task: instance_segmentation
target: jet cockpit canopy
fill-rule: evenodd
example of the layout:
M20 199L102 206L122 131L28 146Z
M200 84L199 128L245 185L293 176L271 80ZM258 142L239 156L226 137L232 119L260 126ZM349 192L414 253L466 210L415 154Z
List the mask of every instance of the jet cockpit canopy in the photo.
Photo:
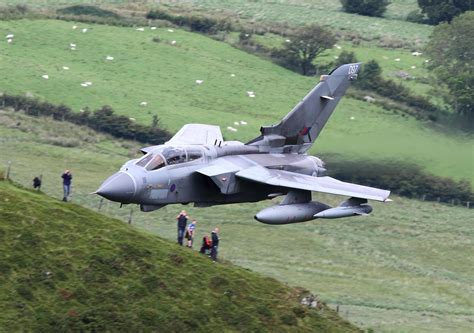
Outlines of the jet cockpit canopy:
M163 146L153 150L146 154L143 158L139 160L136 164L143 167L147 170L150 171L159 169L167 165L179 164L195 160L203 157L203 153L201 148L195 147L189 148L185 147L167 146Z

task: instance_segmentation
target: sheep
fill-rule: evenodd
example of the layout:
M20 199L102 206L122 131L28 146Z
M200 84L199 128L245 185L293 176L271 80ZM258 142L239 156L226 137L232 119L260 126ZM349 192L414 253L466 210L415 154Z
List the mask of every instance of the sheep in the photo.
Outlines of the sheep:
M239 122L234 122L235 127L236 126L239 126Z
M69 67L65 66L61 67L64 69L62 70L69 70Z
M414 66L411 66L411 69L416 69L416 66L412 65Z
M49 79L49 75L48 74L44 74L43 76L42 74L42 78L47 79Z
M234 128L230 126L227 127L228 130L233 132L237 132L237 129Z
M285 41L286 43L290 43L292 41L290 39L286 39Z
M75 49L76 45L75 43L74 43L70 43L70 47L74 47Z
M13 39L7 39L7 43L12 43Z
M412 53L413 56L418 56L422 55L422 53L417 51L413 52Z
M86 85L92 85L92 82L88 81L84 82Z
M14 34L8 34L7 36L6 34L6 39L12 39L14 36Z
M158 28L154 27L149 28L152 30L156 30Z
M205 81L201 80L196 80L196 82L195 80L196 84L200 85L201 84Z
M88 87L88 85L84 83L81 83L81 86L84 87Z
M144 28L137 28L136 31L144 31Z
M108 61L114 60L114 57L110 56L106 56L106 60L110 60Z
M396 62L398 62L402 59L399 58L394 59Z
M255 97L255 93L252 91L247 91L247 93L248 97L252 97L251 98Z
M245 121L241 120L240 123L242 125L246 125L249 124Z
M176 44L176 40L172 40L171 43L171 45L175 45Z
M85 33L89 30L87 28L83 28L82 31L84 33Z
M170 32L174 32L174 30L173 29L169 29L166 31Z
M75 30L76 28L77 30L77 26L75 25L71 28Z
M231 77L235 77L235 74L230 74Z
M140 103L140 106L144 106L142 107L147 106L147 102L144 101Z
M136 119L132 117L130 117L129 120L133 122L137 120Z

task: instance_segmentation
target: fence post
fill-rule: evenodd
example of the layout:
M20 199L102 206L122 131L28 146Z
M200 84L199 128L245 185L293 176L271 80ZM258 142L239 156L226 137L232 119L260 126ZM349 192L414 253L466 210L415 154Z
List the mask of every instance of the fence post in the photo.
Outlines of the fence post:
M453 199L452 198L451 203L454 207L454 204L455 200Z
M133 208L131 208L130 211L128 222L128 224L131 224L132 222Z
M9 180L10 178L11 163L13 162L9 161L7 163L7 171L5 177L6 180Z
M426 196L424 193L422 196L422 201L425 201L426 197Z
M470 206L470 202L468 200L466 203L466 206L469 210Z

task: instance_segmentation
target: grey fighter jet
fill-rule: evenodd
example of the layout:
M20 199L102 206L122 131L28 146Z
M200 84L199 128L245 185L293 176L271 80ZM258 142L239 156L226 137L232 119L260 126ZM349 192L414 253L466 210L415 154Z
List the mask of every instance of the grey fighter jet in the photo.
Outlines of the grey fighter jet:
M321 218L337 218L369 214L372 210L367 200L388 201L389 191L344 182L323 175L325 170L321 159L306 154L318 136L351 82L356 79L360 68L359 62L340 66L329 74L321 76L320 82L277 125L260 127L261 135L247 143L235 141L224 141L219 127L210 125L188 124L183 127L165 144L140 149L145 155L141 158L126 162L119 171L107 179L95 193L110 200L126 204L139 204L142 211L147 212L156 210L168 204L183 204L194 203L195 208L224 204L252 202L284 196L280 204L262 210L254 216L258 221L270 224L282 224L300 222ZM312 192L321 192L349 197L335 208L312 200Z

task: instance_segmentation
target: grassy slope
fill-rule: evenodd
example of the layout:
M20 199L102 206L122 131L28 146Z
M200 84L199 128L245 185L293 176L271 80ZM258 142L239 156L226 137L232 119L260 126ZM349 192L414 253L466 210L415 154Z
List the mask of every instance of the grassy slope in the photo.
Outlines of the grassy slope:
M396 198L391 204L376 204L374 213L368 217L321 221L277 227L260 224L252 219L255 213L273 203L268 202L197 209L186 207L198 221L198 238L217 225L221 227L222 244L221 255L228 260L277 279L307 288L332 304L339 304L344 317L363 327L371 327L379 331L470 332L474 313L473 292L474 260L469 254L474 250L474 235L471 228L472 212L466 209ZM109 141L106 137L93 135L83 128L72 134L68 124L46 121L32 122L29 118L16 115L12 118L3 114L0 123L16 124L20 121L20 128L0 126L0 164L4 164L7 157L13 161L12 178L28 186L34 175L43 174L44 184L43 190L57 198L61 198L60 174L64 168L72 169L74 176L72 201L96 209L100 198L88 194L96 189L100 183L126 160L131 142ZM133 225L172 240L175 238L175 215L184 206L170 206L152 213L140 213L134 207ZM81 146L67 148L50 145L46 139L56 135L55 143L72 136L89 137L89 142L83 142ZM102 211L110 215L126 220L130 212L129 207L119 209L117 204L106 202ZM335 205L341 198L317 195L315 199ZM34 127L37 133L29 132Z
M249 19L261 22L281 22L296 25L316 23L351 32L355 32L366 38L375 38L387 37L399 39L415 44L424 44L428 39L433 27L402 21L411 10L417 9L416 0L402 0L390 1L394 4L390 5L385 16L392 19L368 17L350 14L343 12L339 1L329 0L312 0L278 1L258 0L254 1L232 0L190 0L185 2L189 7L214 12L219 11L224 13L235 14L244 19ZM171 6L183 6L182 2L163 1Z
M193 122L219 124L227 138L245 141L256 136L261 125L275 123L303 96L314 86L316 80L295 74L263 60L206 37L178 30L169 33L166 29L139 31L133 29L79 24L80 29L87 25L89 31L85 33L72 29L73 23L57 21L21 21L0 22L0 33L15 33L13 45L4 44L0 49L0 70L8 75L0 85L0 91L22 94L28 92L52 102L70 104L76 111L85 106L96 107L106 104L112 105L117 112L131 116L144 123L151 123L152 113L157 113L165 126L171 130L176 130L186 123ZM324 157L331 153L338 153L345 158L389 159L410 160L426 168L429 172L447 177L466 178L474 182L472 138L465 138L430 129L420 122L388 113L377 107L356 100L344 99L312 151ZM246 120L250 125L240 127L237 133L228 132L225 128L240 120ZM255 91L258 97L252 99L246 96L246 91ZM85 81L92 81L92 86L85 88L79 85ZM69 50L69 43L77 44L77 51ZM151 42L155 35L162 39L161 43ZM146 108L138 106L143 101L149 102ZM113 56L115 61L105 61L107 55ZM202 85L196 85L197 78L205 81ZM41 78L44 73L50 75L48 80ZM168 43L173 40L178 41L175 47ZM61 66L69 66L70 70L63 70Z
M290 331L311 332L318 328L326 332L343 332L358 331L355 327L344 321L328 308L319 311L306 309L298 304L298 291L285 286L277 281L229 264L214 264L208 259L165 240L139 231L120 222L72 204L65 204L44 195L18 188L5 182L0 182L0 245L3 255L0 261L1 274L0 279L0 326L7 331L61 331L82 329L104 331L195 331ZM296 318L293 308L304 312L303 318ZM286 320L295 322L294 326L282 324Z

